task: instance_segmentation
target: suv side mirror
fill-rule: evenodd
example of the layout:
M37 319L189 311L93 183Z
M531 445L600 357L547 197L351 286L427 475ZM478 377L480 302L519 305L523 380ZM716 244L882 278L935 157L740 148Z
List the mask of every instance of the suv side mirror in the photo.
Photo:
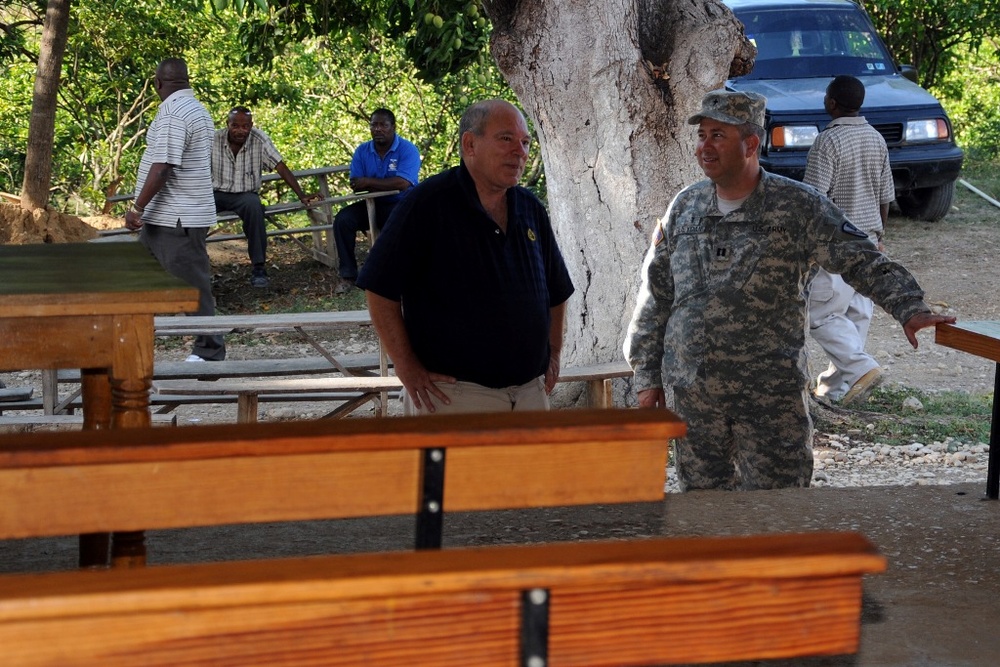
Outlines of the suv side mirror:
M916 68L911 65L899 65L899 69L902 76L915 83L919 85L918 78L918 74Z

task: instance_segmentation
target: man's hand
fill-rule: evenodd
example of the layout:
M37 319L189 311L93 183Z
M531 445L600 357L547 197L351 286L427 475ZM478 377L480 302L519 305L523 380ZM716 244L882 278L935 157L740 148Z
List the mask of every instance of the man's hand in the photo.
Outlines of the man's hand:
M444 382L452 384L456 383L456 378L436 373L430 373L418 362L395 364L396 373L413 402L415 408L419 410L425 409L432 414L437 410L430 396L436 397L443 405L450 404L450 399L436 386L436 382Z
M141 214L133 209L129 209L125 215L125 227L131 231L139 230L142 226Z
M560 352L552 352L550 356L550 360L544 376L544 386L546 394L550 394L558 380L561 366L560 356Z
M653 388L639 391L638 396L639 407L644 408L666 408L665 393L662 388Z
M322 195L318 194L306 195L304 194L299 198L301 203L306 204L317 202L322 200Z
M939 323L945 323L952 324L956 322L956 318L952 316L937 315L927 312L918 313L909 318L904 325L904 332L908 341L915 350L918 346L918 342L915 333L921 329L933 326Z

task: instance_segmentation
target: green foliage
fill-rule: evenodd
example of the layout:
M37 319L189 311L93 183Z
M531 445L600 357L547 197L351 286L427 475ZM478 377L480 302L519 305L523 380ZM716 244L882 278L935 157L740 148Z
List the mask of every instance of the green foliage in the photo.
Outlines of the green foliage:
M1000 200L1000 165L996 158L988 160L975 156L967 158L963 166L962 177L975 187L995 199ZM985 209L979 217L989 224L991 214L996 213L996 208L971 193L975 204L982 202ZM958 195L962 194L963 188L959 188ZM973 206L966 206L962 209L969 209Z
M396 4L397 11L389 16L390 21L395 21L398 31L405 36L406 53L417 68L422 78L429 81L437 81L447 74L458 73L470 67L481 70L491 28L488 19L482 14L478 1L462 0L419 0L414 2L412 8L406 7L401 2Z
M457 119L469 101L489 97L514 98L484 49L477 54L476 67L459 73L442 73L432 85L422 78L408 58L404 43L383 30L351 28L290 41L264 68L248 64L241 19L231 11L219 11L200 0L157 2L149 0L80 0L74 3L61 87L53 163L53 205L83 215L99 211L108 191L131 192L147 126L159 101L149 84L156 65L165 56L182 55L189 62L194 90L221 127L227 110L238 103L254 110L256 124L270 134L292 169L348 162L356 145L370 138L367 118L375 107L386 106L396 112L399 133L419 146L424 159L423 177L457 162ZM23 161L35 63L23 54L7 65L0 81L0 129L7 140L0 149L0 191L18 192L23 178ZM332 23L335 6L371 21L380 3L366 3L367 13L350 3L326 3L327 17ZM243 15L265 16L259 3L243 3ZM288 197L283 184L267 195L273 201ZM24 42L37 54L38 30ZM317 17L321 8L303 6ZM347 190L346 177L337 187ZM387 1L379 11L389 12Z
M19 57L15 62L3 67L4 75L0 77L0 133L6 140L0 144L0 191L9 192L18 192L23 181L25 153L27 143L28 125L35 69L34 63L28 62Z
M882 386L872 392L863 408L864 412L852 411L848 414L846 428L860 430L866 433L865 440L893 445L905 445L916 441L924 443L942 442L947 438L953 438L955 442L970 445L989 441L992 401L992 395L972 395L962 392L945 391L930 393L897 386ZM917 398L924 406L923 410L917 411L904 407L903 402L910 397ZM821 422L818 428L825 428Z
M290 46L314 37L328 37L333 41L377 34L399 42L404 46L406 55L422 79L432 83L441 81L446 75L459 73L469 67L481 69L491 27L478 0L372 0L364 3L351 0L257 0L250 2L208 0L207 4L217 16L222 17L230 10L240 18L238 33L248 63L267 69Z
M955 129L956 138L966 151L967 160L994 160L1000 157L1000 79L1000 62L997 43L991 38L977 50L962 46L955 50L954 57L959 66L953 69L943 76L935 91L948 111Z
M871 16L878 30L886 42L894 58L899 62L912 65L918 69L920 82L926 87L934 87L940 78L946 75L960 63L956 47L964 46L976 50L986 37L1000 33L1000 0L977 0L969 2L956 2L952 0L857 0Z

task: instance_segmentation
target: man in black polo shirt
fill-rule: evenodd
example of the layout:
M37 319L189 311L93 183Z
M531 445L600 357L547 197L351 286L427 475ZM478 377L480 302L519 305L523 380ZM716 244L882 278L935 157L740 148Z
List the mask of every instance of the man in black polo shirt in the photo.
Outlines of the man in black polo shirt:
M371 318L404 386L404 413L412 414L548 409L548 395L558 378L566 301L574 290L552 232L547 213L539 200L518 184L525 165L531 140L525 119L513 105L501 100L487 100L470 105L460 121L461 165L435 175L416 186L392 214L359 275L357 285L366 290Z

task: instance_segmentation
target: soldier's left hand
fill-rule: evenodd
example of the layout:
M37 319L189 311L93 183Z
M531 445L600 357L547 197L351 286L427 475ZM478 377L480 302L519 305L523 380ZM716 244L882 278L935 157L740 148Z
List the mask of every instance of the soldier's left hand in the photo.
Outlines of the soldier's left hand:
M951 324L956 322L956 318L952 316L937 315L929 312L923 312L912 316L904 325L904 332L908 341L915 350L918 346L918 342L915 333L921 329L933 326L939 323L947 323Z

